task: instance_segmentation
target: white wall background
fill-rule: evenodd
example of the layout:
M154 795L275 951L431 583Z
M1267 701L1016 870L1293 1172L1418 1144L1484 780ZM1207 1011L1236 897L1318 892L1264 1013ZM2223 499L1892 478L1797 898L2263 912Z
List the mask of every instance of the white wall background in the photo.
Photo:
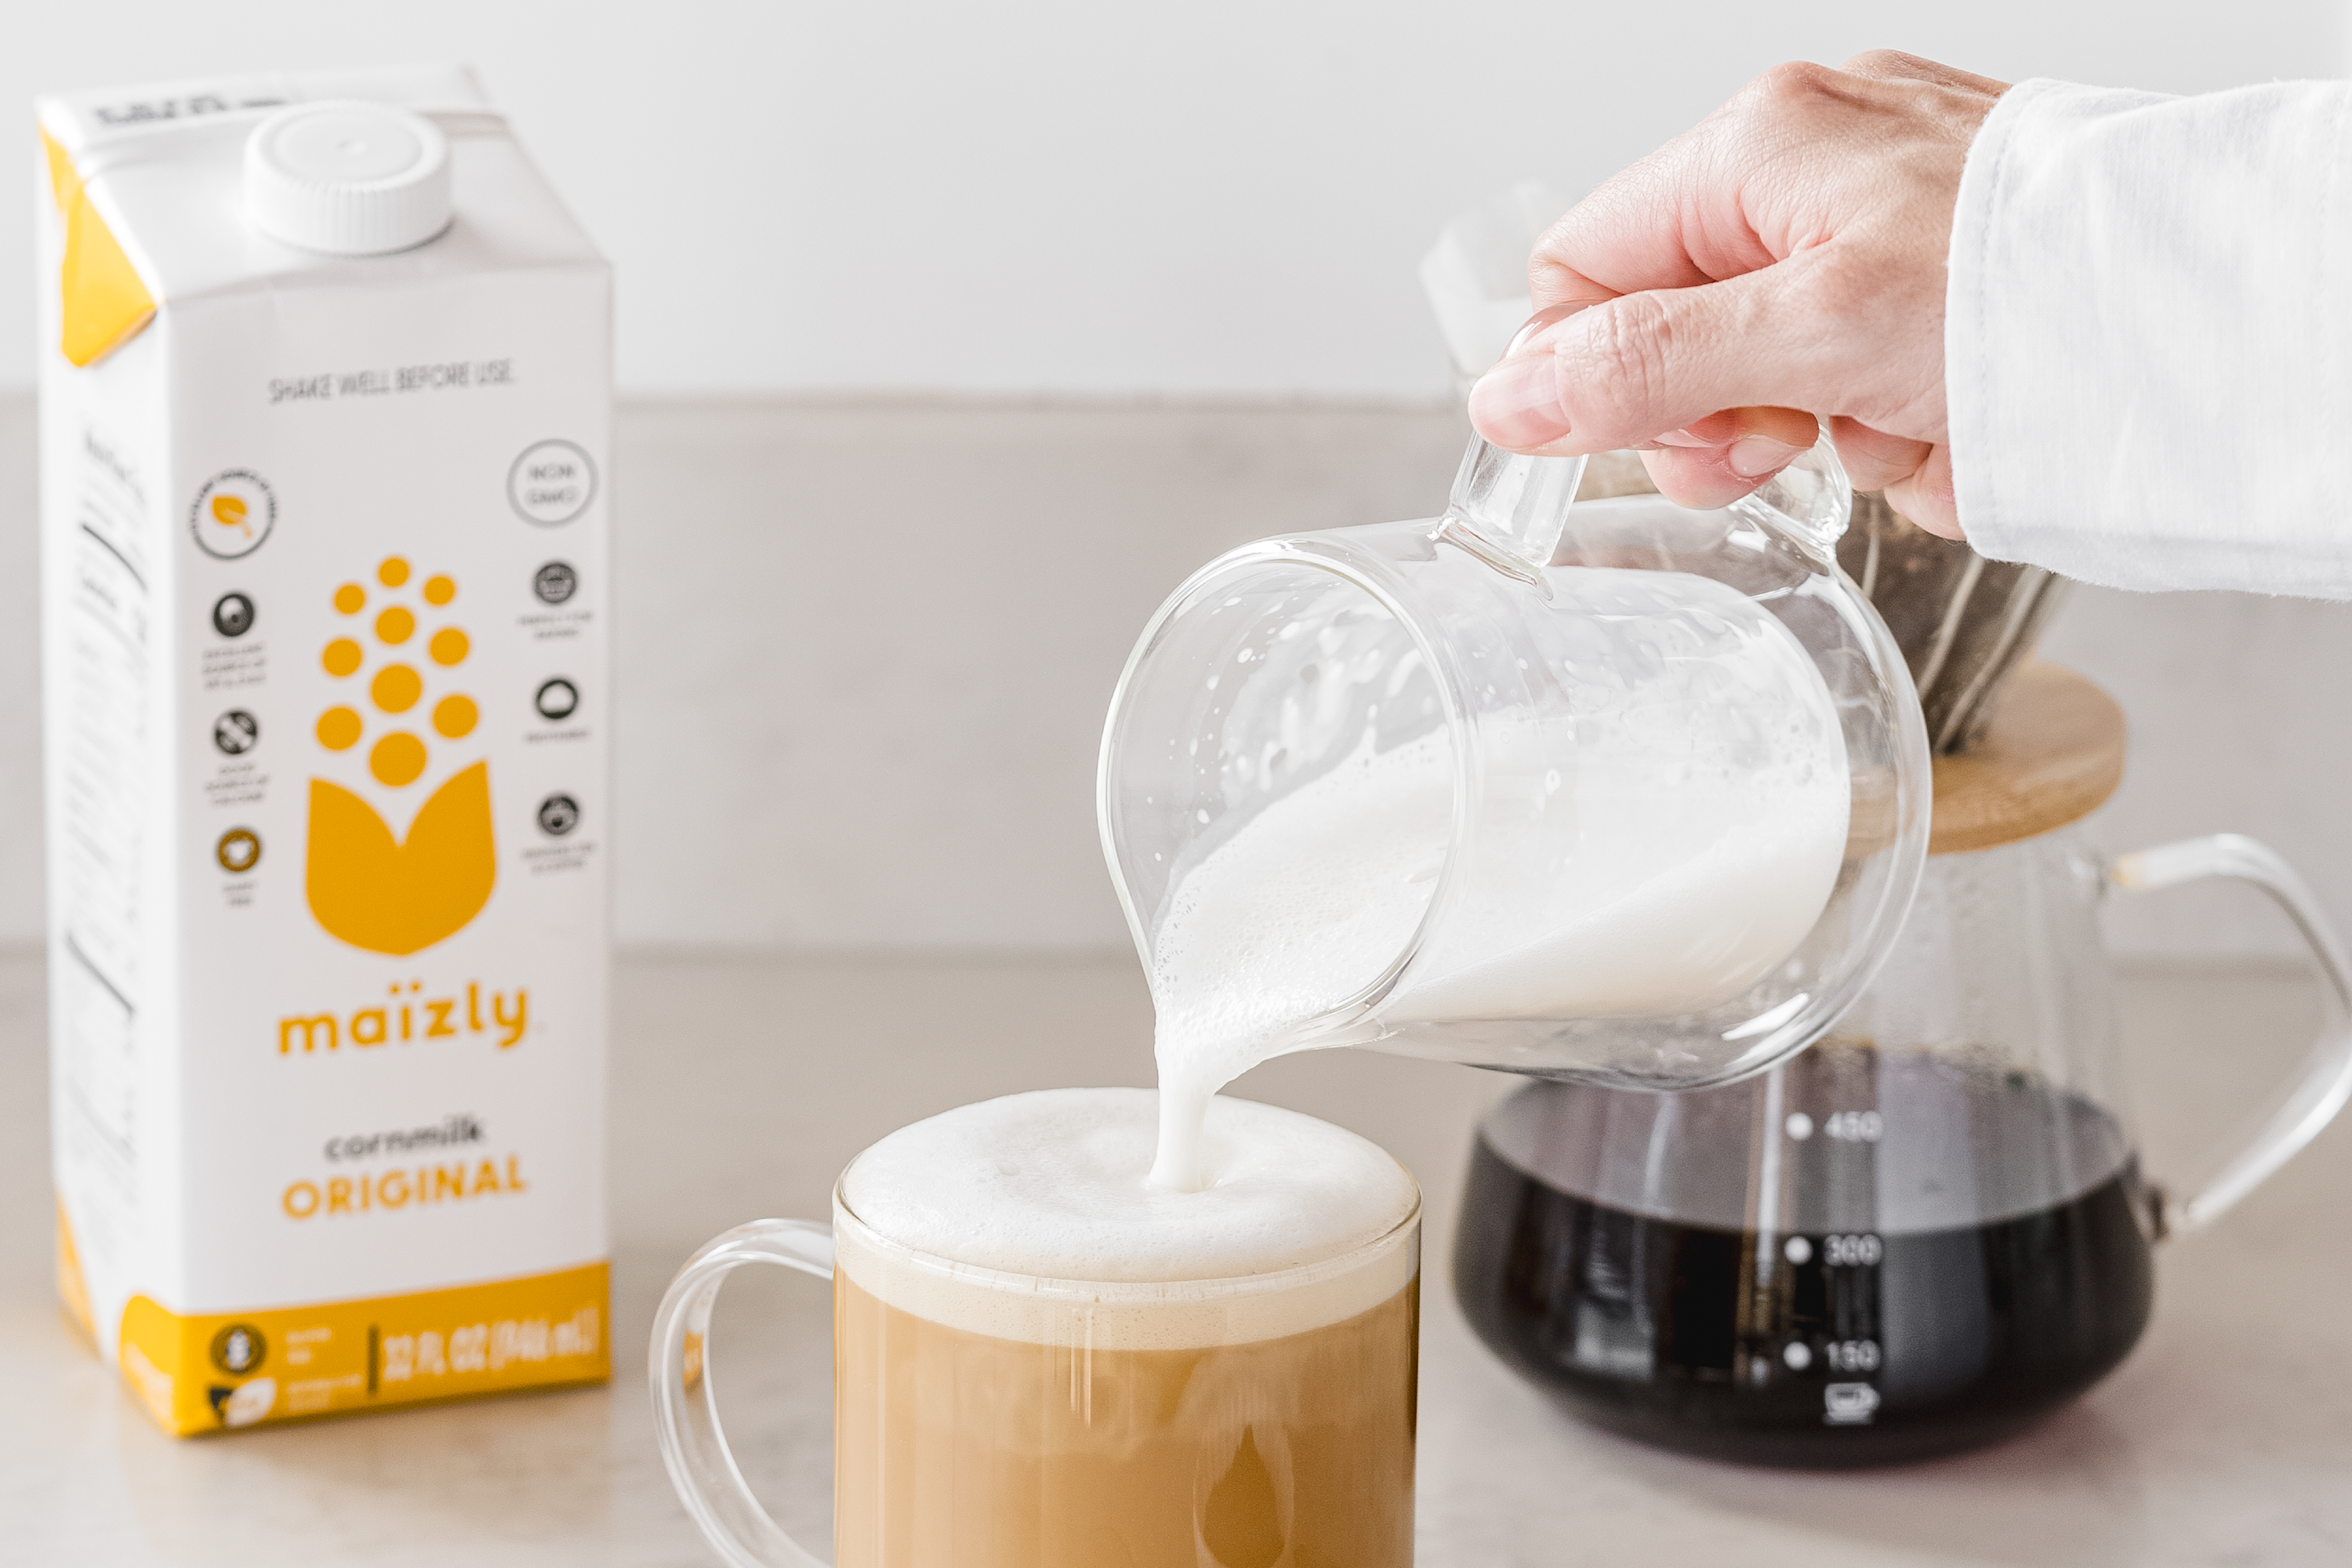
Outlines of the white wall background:
M23 0L7 7L0 103L23 109L36 92L236 69L443 57L471 60L620 269L623 390L670 394L877 387L1017 392L1437 396L1444 360L1418 293L1414 264L1446 216L1528 174L1577 193L1686 127L1769 63L1895 45L2009 79L2038 74L2178 91L2343 70L2347 49L2341 0L2243 0L2222 12L2177 0L1199 0L1152 5L1087 0L901 0L890 5L790 0L411 0L362 6L307 0ZM0 202L0 387L30 385L29 208Z

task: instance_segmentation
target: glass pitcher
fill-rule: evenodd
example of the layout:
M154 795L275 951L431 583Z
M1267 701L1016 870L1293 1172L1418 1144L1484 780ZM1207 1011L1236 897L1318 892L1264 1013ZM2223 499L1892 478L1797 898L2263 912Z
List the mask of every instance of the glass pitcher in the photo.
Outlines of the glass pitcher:
M1234 1070L1281 1051L1349 1044L1537 1074L1580 1073L1626 1085L1714 1084L1760 1068L1815 1039L1859 993L1889 948L1917 882L1927 835L1929 766L1920 710L1899 650L1833 554L1853 505L1847 479L1826 439L1759 491L1720 510L1685 510L1652 494L1577 501L1585 460L1517 458L1473 441L1443 518L1272 538L1227 553L1182 584L1145 628L1114 696L1102 747L1097 803L1105 851L1166 1032L1192 1009L1229 1009L1222 1025L1255 1041Z
M2311 892L2273 851L2235 835L2197 839L2100 862L2066 823L2097 806L2121 773L2122 716L2091 683L2049 665L2029 665L2000 707L1986 752L1937 763L1946 779L1972 769L1984 789L1938 790L1935 847L1902 940L1867 994L1820 1045L1748 1082L1675 1096L1578 1083L1532 1084L1491 1111L1476 1140L1454 1261L1457 1294L1476 1332L1506 1361L1600 1426L1682 1450L1751 1462L1833 1466L1910 1459L1999 1437L2070 1399L2113 1368L2137 1342L2150 1311L2154 1242L2211 1223L2318 1132L2352 1091L2352 966ZM2325 983L2326 1021L2314 1053L2257 1135L2182 1198L2150 1183L2138 1164L2096 911L2105 897L2216 877L2245 880L2275 899L2305 939ZM2038 731L2065 752L2021 771L2001 743Z

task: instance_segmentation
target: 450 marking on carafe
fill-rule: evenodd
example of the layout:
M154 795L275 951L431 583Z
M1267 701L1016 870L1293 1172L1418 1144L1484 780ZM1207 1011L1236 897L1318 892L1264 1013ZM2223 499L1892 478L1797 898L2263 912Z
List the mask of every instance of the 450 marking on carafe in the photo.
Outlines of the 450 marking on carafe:
M1882 1114L1874 1110L1836 1111L1829 1116L1823 1125L1824 1134L1835 1142L1876 1142L1883 1137L1884 1124Z

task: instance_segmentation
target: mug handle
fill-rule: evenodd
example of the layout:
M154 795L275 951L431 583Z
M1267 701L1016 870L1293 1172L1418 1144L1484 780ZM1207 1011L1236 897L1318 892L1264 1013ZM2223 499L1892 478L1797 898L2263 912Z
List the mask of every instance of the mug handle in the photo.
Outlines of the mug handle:
M828 1568L828 1564L796 1543L766 1514L747 1486L729 1449L719 1422L706 1350L711 1310L726 1274L747 1263L770 1263L831 1280L835 1251L830 1226L802 1220L763 1219L733 1228L707 1244L689 1259L668 1288L655 1319L648 1368L657 1437L668 1473L678 1495L714 1548L732 1568Z
M2244 881L2268 894L2290 918L2311 953L2322 983L2322 1026L2299 1077L2246 1147L2237 1152L2199 1192L2177 1205L2167 1197L2160 1216L2167 1229L2191 1233L2211 1223L2269 1177L2326 1127L2352 1096L2352 963L2321 904L2305 882L2275 851L2250 837L2228 833L2165 845L2118 857L2108 871L2111 885L2131 891L2148 891L2215 877Z

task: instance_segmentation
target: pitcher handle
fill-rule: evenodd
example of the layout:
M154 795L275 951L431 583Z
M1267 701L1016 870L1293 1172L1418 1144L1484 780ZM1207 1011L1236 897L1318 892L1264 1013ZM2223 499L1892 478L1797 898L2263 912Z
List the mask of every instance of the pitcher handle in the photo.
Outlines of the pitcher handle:
M734 1568L829 1568L774 1524L751 1493L733 1459L720 1427L706 1348L712 1307L726 1275L745 1263L771 1263L830 1280L835 1268L831 1226L801 1220L763 1219L731 1229L705 1246L691 1258L669 1286L655 1319L648 1368L657 1436L667 1468L679 1497L719 1554Z
M2307 945L2322 982L2324 1015L2319 1034L2294 1084L2247 1146L2231 1157L2213 1178L2185 1202L2166 1205L2168 1227L2185 1233L2201 1229L2234 1205L2315 1138L2352 1098L2352 963L2325 910L2305 882L2273 849L2248 837L2222 834L2168 844L2118 857L2110 869L2111 884L2133 891L2148 891L2219 876L2242 881L2263 890L2289 917Z

